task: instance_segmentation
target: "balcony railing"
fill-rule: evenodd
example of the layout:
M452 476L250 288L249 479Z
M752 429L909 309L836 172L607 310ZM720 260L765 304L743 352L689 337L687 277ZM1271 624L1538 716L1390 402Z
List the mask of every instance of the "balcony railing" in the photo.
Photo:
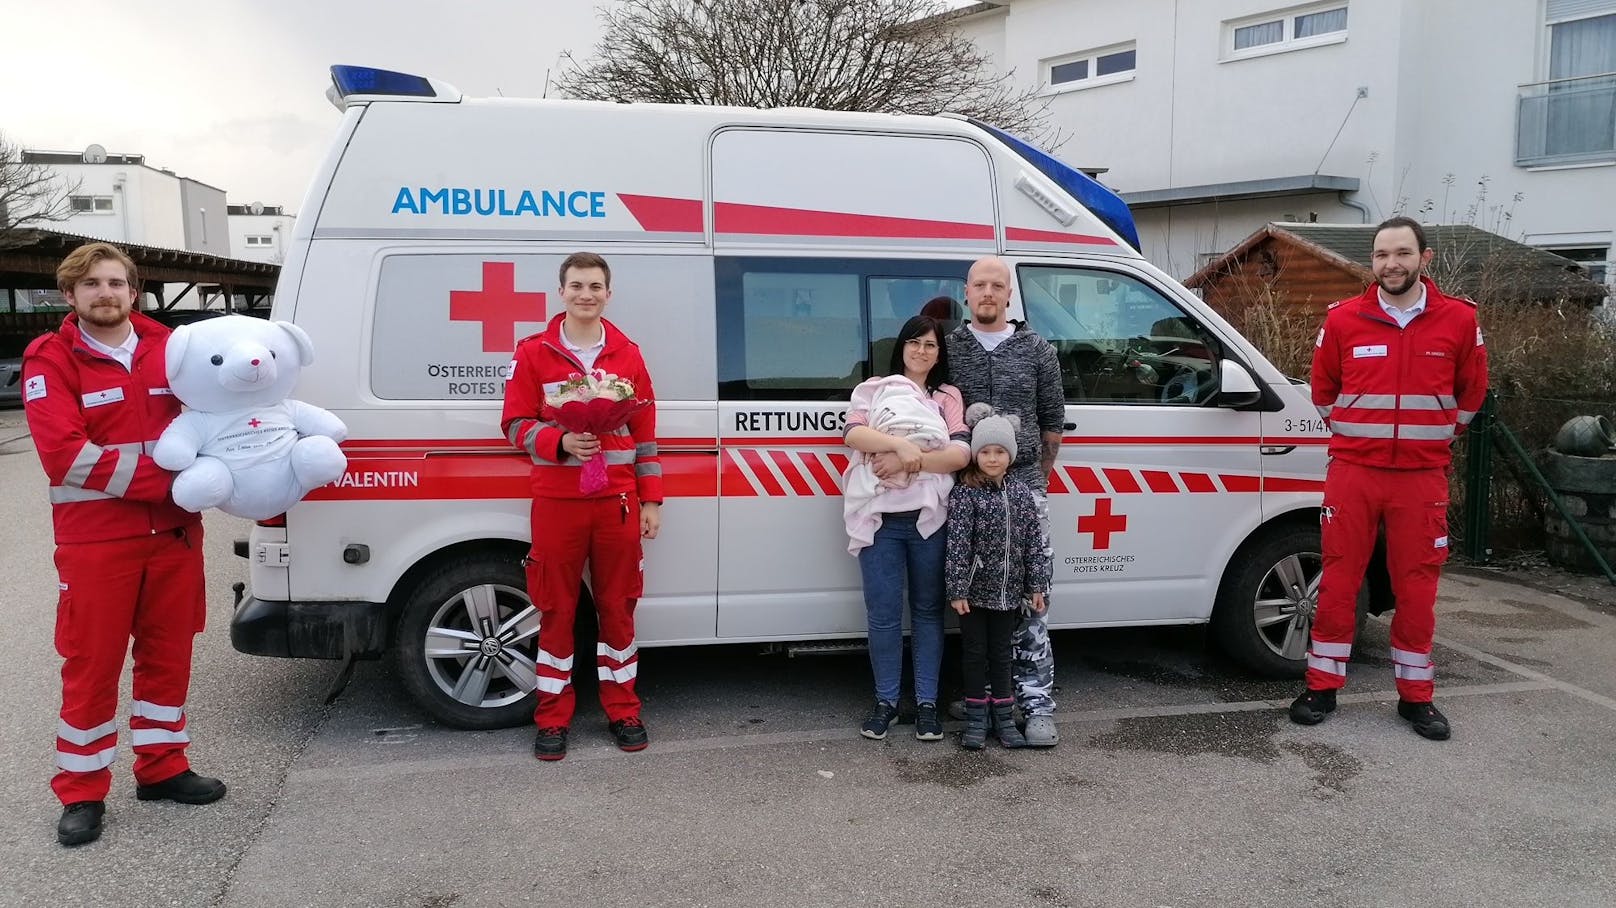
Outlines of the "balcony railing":
M1520 86L1518 104L1516 162L1517 166L1541 166L1616 161L1616 72L1591 76L1554 80Z

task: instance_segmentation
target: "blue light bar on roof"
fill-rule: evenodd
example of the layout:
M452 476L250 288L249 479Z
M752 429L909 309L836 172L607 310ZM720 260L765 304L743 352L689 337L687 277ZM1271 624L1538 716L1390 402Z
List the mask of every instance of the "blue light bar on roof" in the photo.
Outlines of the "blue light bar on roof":
M338 94L343 97L354 95L386 95L416 97L435 97L436 93L428 79L419 76L372 68L346 65L335 65L330 68L333 83Z
M988 131L1011 148L1043 174L1071 195L1102 222L1130 244L1136 251L1141 248L1134 219L1125 202L1113 192L1086 174L1028 143L988 124L972 119L974 124Z

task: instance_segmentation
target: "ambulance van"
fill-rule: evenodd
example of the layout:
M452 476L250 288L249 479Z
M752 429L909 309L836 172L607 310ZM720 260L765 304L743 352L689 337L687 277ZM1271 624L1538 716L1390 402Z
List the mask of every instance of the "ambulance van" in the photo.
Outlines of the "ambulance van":
M636 615L640 646L854 640L865 632L859 569L847 550L838 481L850 455L842 439L851 388L884 370L900 325L938 295L960 300L971 261L998 254L1013 268L1012 319L1025 320L1058 350L1066 399L1065 440L1049 485L1055 554L1051 628L1208 623L1229 654L1263 675L1301 671L1321 568L1318 528L1327 432L1307 395L1198 298L1142 258L1127 206L1090 178L1018 139L970 118L468 97L433 78L335 66L330 97L342 111L341 128L301 207L274 299L273 318L302 326L317 350L295 396L333 411L349 426L347 474L237 544L250 561L250 583L235 612L231 639L246 654L350 660L391 655L421 708L447 724L480 729L530 720L537 621L519 564L529 543L528 461L501 436L498 418L515 344L559 312L557 266L571 251L599 251L612 266L611 320L640 344L655 382L666 500L661 537L646 545L646 587Z

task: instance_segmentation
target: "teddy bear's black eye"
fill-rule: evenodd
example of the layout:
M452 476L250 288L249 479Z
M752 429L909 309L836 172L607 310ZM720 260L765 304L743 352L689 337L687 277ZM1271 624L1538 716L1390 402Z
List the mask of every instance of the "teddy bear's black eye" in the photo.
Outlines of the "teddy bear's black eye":
M215 354L210 358L210 362L215 366L222 365L224 361L222 355Z

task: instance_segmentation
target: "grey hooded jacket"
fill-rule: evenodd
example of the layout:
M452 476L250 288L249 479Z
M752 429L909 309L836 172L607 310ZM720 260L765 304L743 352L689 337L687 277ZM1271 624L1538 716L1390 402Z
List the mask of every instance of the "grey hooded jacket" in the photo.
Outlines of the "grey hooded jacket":
M1047 479L1038 468L1043 449L1041 432L1063 432L1065 400L1058 359L1053 346L1023 323L1014 323L1016 331L991 352L985 350L966 324L962 323L946 337L952 383L960 390L966 406L985 401L998 412L1018 415L1021 424L1017 437L1017 456L1010 473L1040 492L1047 488Z

